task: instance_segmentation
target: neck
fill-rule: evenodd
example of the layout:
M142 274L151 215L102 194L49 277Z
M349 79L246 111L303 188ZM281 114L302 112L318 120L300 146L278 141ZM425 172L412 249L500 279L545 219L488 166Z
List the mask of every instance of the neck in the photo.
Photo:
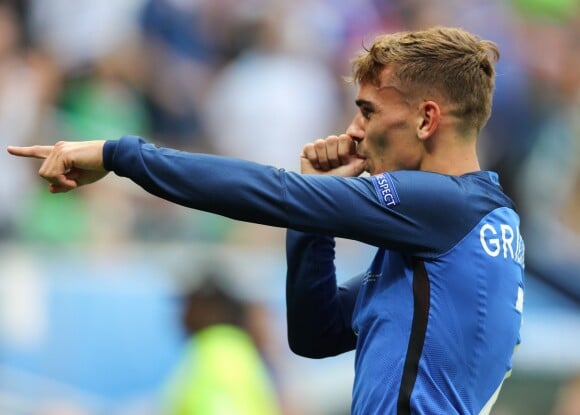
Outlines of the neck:
M447 139L442 139L438 137L429 141L431 145L426 146L426 152L420 166L420 170L429 171L449 175L458 176L464 174L481 170L476 150L476 138L456 137L452 136Z

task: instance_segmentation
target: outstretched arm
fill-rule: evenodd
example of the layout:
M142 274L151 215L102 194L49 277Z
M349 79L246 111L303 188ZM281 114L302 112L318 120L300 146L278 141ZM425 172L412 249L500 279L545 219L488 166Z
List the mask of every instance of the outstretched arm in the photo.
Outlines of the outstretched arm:
M54 193L66 192L104 177L110 170L120 176L129 178L152 194L181 205L222 215L233 219L280 227L289 227L309 231L331 232L337 226L336 217L341 213L326 202L327 194L337 193L336 202L347 207L339 198L348 198L348 192L336 192L336 177L309 177L237 159L201 154L193 154L166 148L159 148L135 136L126 136L117 141L60 142L52 146L9 147L8 151L13 155L43 159L39 174L49 182L50 191ZM320 185L312 182L325 179Z
M117 141L62 142L52 146L10 147L8 151L14 155L44 159L39 174L49 182L51 192L65 192L100 179L109 171L130 179L152 194L181 205L243 221L356 240L372 245L387 248L394 246L414 254L434 255L455 240L456 234L439 230L454 227L455 217L447 213L461 208L464 192L452 177L422 172L397 172L372 177L341 177L359 175L365 167L365 160L357 156L353 143L341 147L341 140L347 144L350 138L344 135L321 141L336 147L313 145L315 157L310 157L307 146L302 157L303 166L310 170L310 174L300 174L237 159L209 155L188 153L166 148L159 148L135 136L126 136ZM394 207L388 206L381 190L385 183L389 185L388 190L397 195L397 202ZM422 199L437 201L426 215ZM443 241L433 241L424 237L425 234L442 234ZM344 158L337 167L332 167L332 157ZM323 157L327 158L328 170L324 167Z
M101 139L96 141L70 142L60 141L52 146L42 146L38 145L26 147L8 146L6 151L15 156L43 159L43 162L39 170L39 175L49 182L49 188L52 193L58 193L67 192L80 186L92 183L102 178L108 173L104 165L103 151L106 141ZM356 157L355 153L356 147L354 141L344 134L340 136L331 136L324 140L318 140L305 146L301 158L302 173L319 174L332 174L346 177L361 174L363 166L363 160Z

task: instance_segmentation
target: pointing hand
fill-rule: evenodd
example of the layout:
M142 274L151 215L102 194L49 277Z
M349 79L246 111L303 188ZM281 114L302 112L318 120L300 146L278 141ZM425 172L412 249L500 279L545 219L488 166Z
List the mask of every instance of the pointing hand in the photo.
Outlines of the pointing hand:
M55 193L67 192L83 185L89 184L101 179L108 173L103 166L103 153L104 140L97 141L75 142L60 141L53 146L37 146L24 147L8 146L7 151L11 154L17 156L35 158L44 160L39 170L39 175L50 183L49 188L50 192Z

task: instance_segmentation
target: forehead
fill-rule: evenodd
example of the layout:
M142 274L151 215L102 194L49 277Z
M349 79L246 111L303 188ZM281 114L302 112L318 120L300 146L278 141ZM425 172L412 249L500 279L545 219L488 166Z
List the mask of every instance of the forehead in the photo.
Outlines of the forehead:
M382 102L387 103L391 103L401 101L406 101L406 95L403 91L401 84L397 79L394 73L394 69L391 67L385 67L382 71L380 75L378 84L369 82L361 83L359 86L357 100L367 101L371 103L381 104Z

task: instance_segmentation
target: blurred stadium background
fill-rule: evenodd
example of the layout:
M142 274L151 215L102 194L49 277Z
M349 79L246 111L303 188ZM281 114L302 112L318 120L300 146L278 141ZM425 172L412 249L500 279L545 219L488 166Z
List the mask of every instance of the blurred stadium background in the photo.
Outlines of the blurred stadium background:
M0 5L0 145L51 143L58 139L115 139L124 134L140 134L159 145L234 156L295 170L303 143L344 130L354 112L354 90L341 79L350 73L350 59L379 32L456 24L497 42L501 50L493 115L480 140L484 167L500 172L503 186L520 207L527 246L527 285L522 345L514 360L514 372L495 407L494 415L556 415L555 407L566 397L564 386L580 372L580 8L579 0L97 0L1 0ZM112 177L92 187L66 195L50 195L35 174L39 163L14 159L0 151L0 415L158 414L165 382L183 352L184 338L179 325L180 295L208 268L219 269L236 295L261 306L255 322L263 337L261 346L287 415L340 415L349 413L353 355L314 362L291 355L286 344L284 305L284 231L240 223L175 206L148 195L126 181ZM347 241L338 241L339 278L346 278L365 268L373 250ZM580 415L580 398L571 413Z

